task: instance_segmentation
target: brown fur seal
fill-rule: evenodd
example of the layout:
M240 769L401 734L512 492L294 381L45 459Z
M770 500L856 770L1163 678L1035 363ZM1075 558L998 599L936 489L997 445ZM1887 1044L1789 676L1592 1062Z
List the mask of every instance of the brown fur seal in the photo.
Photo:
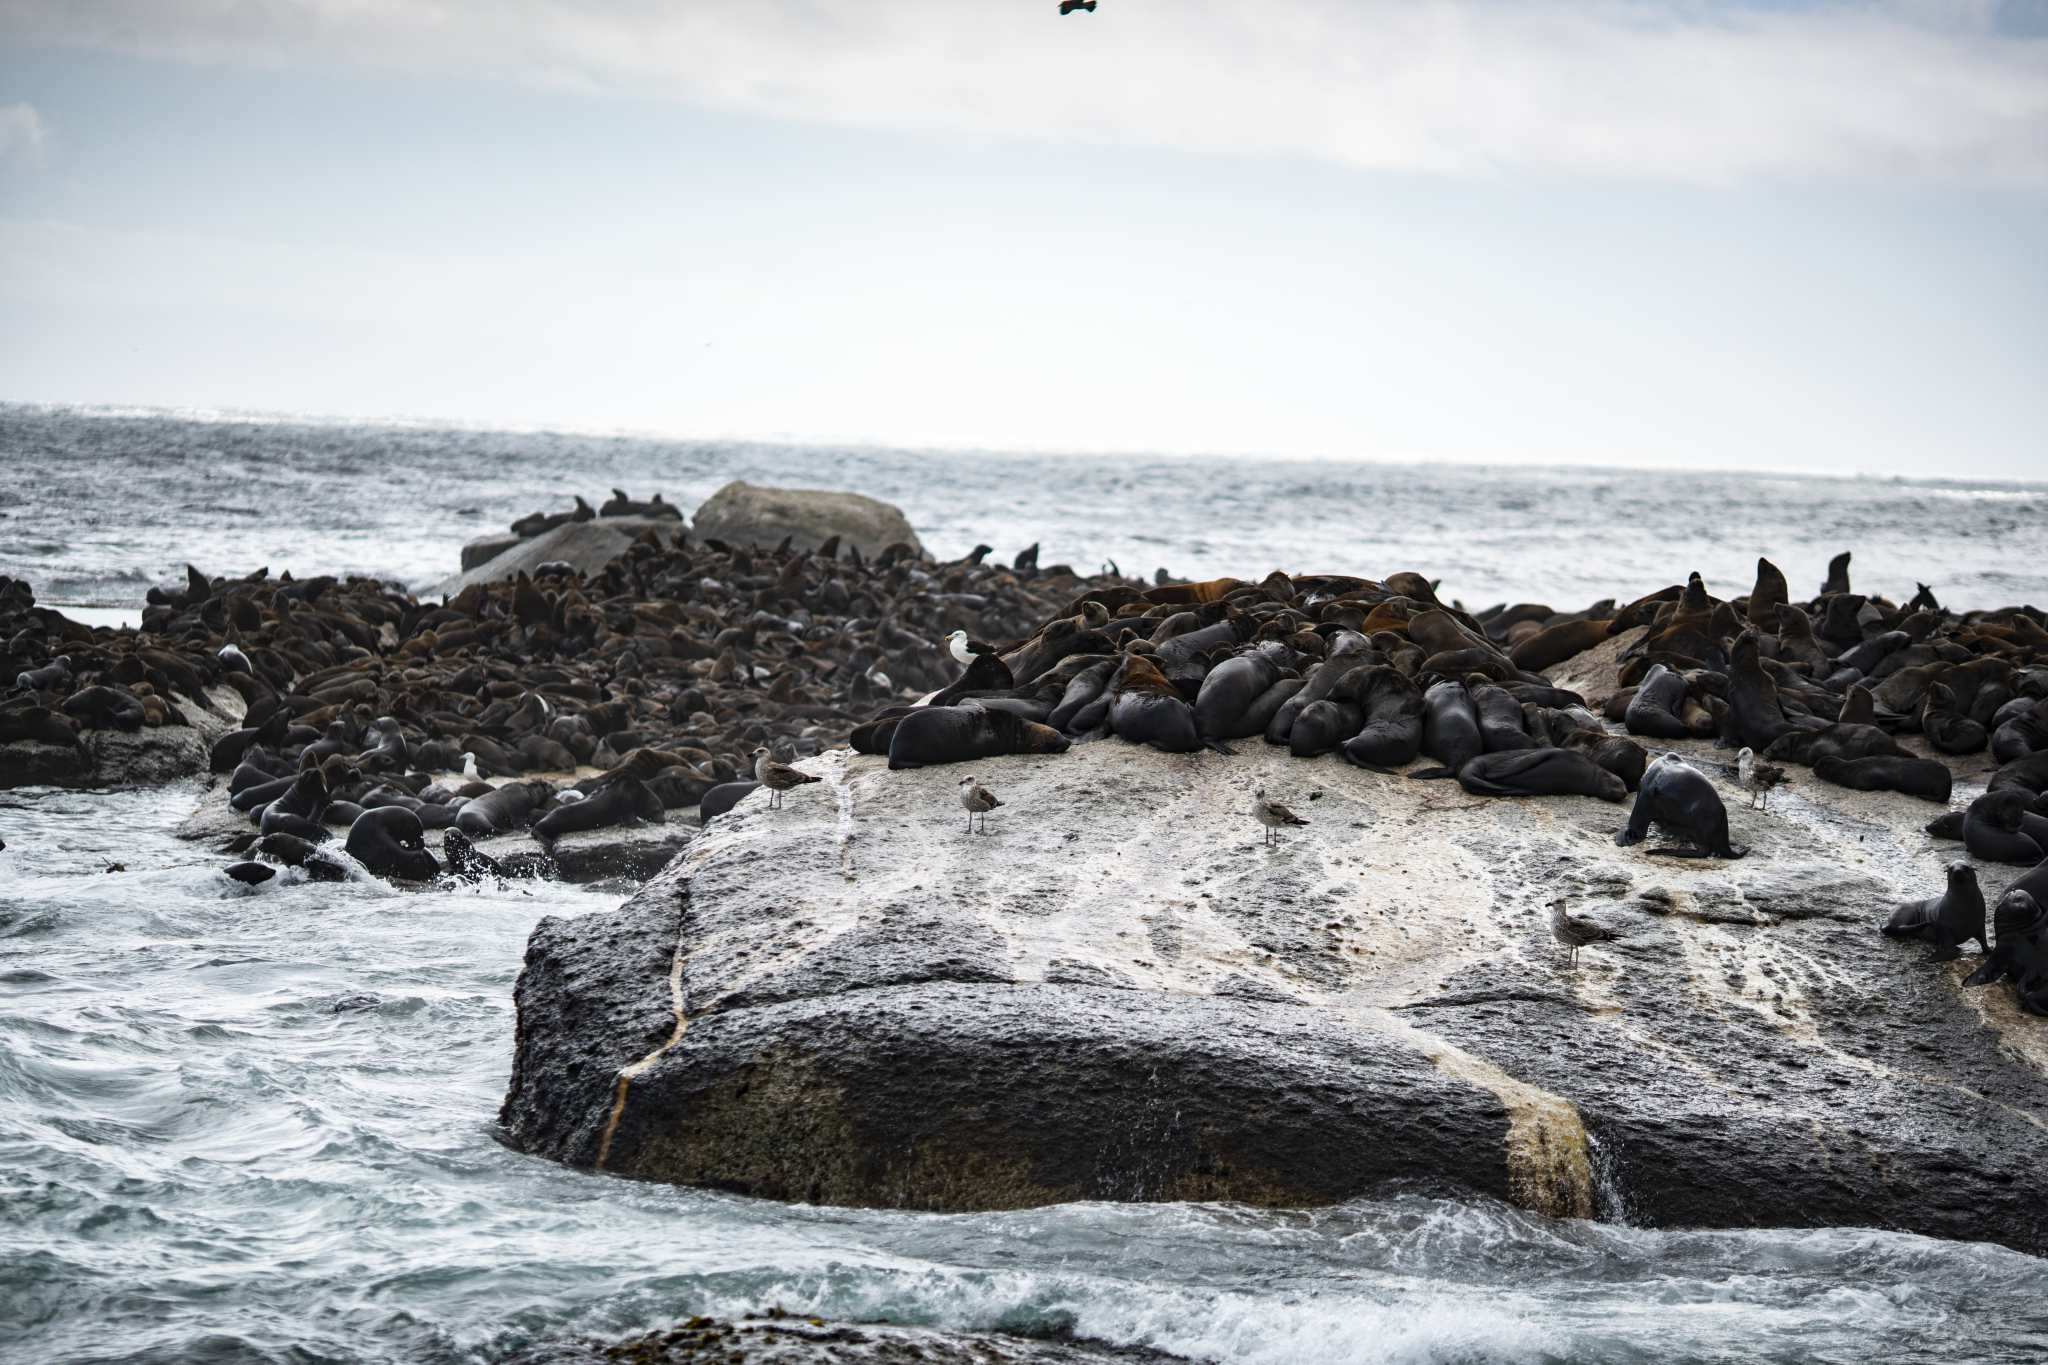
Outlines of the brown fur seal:
M1471 760L1456 775L1462 788L1477 795L1508 797L1555 795L1584 795L1615 803L1626 799L1628 788L1621 778L1606 770L1581 750L1557 748L1490 751Z
M1985 902L1975 872L1969 863L1957 860L1946 867L1947 885L1943 895L1895 906L1881 930L1887 937L1925 939L1938 947L1929 960L1936 962L1958 959L1962 943L1974 937L1983 953L1991 951L1985 940Z
M1692 849L1661 848L1648 851L1654 855L1694 858L1718 857L1731 859L1743 857L1749 849L1730 843L1726 808L1707 777L1675 754L1665 754L1647 767L1626 827L1614 836L1614 843L1626 847L1643 841L1652 822L1674 829L1690 830L1696 847Z
M899 719L889 747L889 768L897 770L1018 753L1063 753L1070 747L1070 741L1051 727L1028 721L1007 712L989 710L970 700L957 707L919 708Z

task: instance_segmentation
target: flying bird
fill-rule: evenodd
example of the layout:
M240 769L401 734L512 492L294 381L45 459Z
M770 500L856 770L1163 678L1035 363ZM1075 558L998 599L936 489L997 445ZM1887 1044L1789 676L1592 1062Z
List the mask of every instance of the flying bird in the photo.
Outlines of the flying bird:
M1063 16L1078 10L1083 10L1093 12L1097 6L1097 0L1061 0L1060 7L1060 12Z

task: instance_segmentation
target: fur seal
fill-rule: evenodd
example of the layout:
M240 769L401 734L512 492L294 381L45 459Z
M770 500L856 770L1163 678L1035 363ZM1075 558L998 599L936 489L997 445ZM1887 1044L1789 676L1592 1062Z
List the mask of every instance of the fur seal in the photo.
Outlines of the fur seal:
M317 843L330 837L322 820L330 803L328 790L322 772L317 767L304 770L294 780L290 789L263 807L257 824L263 834L290 833Z
M1961 755L1979 752L1987 747L1988 735L1985 727L1961 711L1955 693L1945 684L1936 682L1926 692L1921 721L1922 731L1932 746L1940 752Z
M699 804L699 825L707 825L712 820L728 812L748 795L762 788L759 782L747 780L719 784L707 791Z
M1749 598L1746 614L1751 623L1763 631L1776 632L1779 609L1789 601L1789 585L1782 572L1766 558L1760 558L1757 563L1756 581Z
M1627 708L1624 724L1631 734L1664 739L1681 739L1691 737L1691 730L1681 717L1688 690L1685 677L1657 663L1643 679Z
M533 812L553 796L553 786L544 780L533 779L508 783L467 802L457 814L456 826L472 838L482 838L523 828L530 824Z
M1621 778L1606 770L1582 750L1559 748L1524 748L1492 751L1473 758L1456 775L1461 787L1476 795L1507 797L1562 795L1584 795L1615 803L1625 800L1629 790Z
M1874 725L1839 722L1811 731L1788 731L1760 752L1766 759L1812 766L1823 759L1856 760L1873 757L1909 758L1892 737Z
M1073 729L1073 721L1082 711L1103 694L1119 666L1119 659L1106 658L1091 664L1076 674L1067 682L1059 703L1048 716L1046 723L1058 730L1067 731Z
M1760 753L1790 728L1781 706L1775 684L1762 667L1757 629L1749 627L1737 637L1729 658L1728 715L1722 720L1717 748L1752 748Z
M1324 698L1310 703L1299 712L1289 732L1289 749L1293 757L1310 758L1327 753L1358 733L1364 725L1364 711L1356 705Z
M1421 751L1440 762L1448 771L1445 776L1454 775L1485 750L1478 713L1470 694L1460 683L1445 681L1431 686L1423 696L1424 707Z
M477 882L486 877L503 877L502 866L495 860L477 850L469 838L458 829L451 828L443 835L442 850L447 860L447 870L450 875L464 881Z
M1208 745L1220 745L1220 741L1204 741L1196 729L1194 713L1178 687L1145 657L1132 656L1117 684L1108 719L1112 732L1128 741L1149 744L1165 752L1191 752Z
M225 869L225 875L231 879L249 886L256 886L268 881L276 875L276 870L263 862L245 861L231 865Z
M1205 739L1248 738L1265 730L1263 721L1254 729L1242 724L1255 704L1281 679L1279 666L1271 657L1256 650L1230 658L1210 669L1203 681L1193 706L1197 733Z
M1991 951L1985 940L1985 903L1973 866L1959 859L1946 865L1947 887L1943 895L1895 906L1881 930L1889 938L1919 938L1934 943L1938 949L1928 960L1939 963L1960 957L1960 944L1974 937L1985 954Z
M2024 793L2010 788L1976 798L1966 810L1961 837L1970 856L1985 861L2031 866L2042 861L2048 850L2041 841L2048 838L2048 819L2032 813Z
M1690 830L1696 847L1692 849L1659 848L1647 851L1653 855L1695 858L1716 857L1732 859L1746 855L1747 847L1730 844L1726 809L1708 777L1673 753L1666 753L1649 766L1643 776L1627 826L1613 837L1616 844L1624 847L1643 842L1652 821L1671 828Z
M1414 682L1391 666L1374 666L1348 680L1351 691L1357 696L1366 720L1361 731L1338 747L1347 761L1360 766L1385 769L1399 768L1413 761L1422 752L1426 698Z
M970 701L959 706L919 708L899 720L889 748L889 768L897 770L1018 753L1063 753L1072 742L1051 727L1028 721L1007 712L989 710ZM1173 700L1185 709L1176 694Z
M1539 674L1601 643L1608 637L1609 620L1602 619L1567 622L1546 628L1515 645L1509 652L1509 661L1518 669Z
M422 827L417 816L401 807L382 807L364 812L350 824L344 850L374 875L420 881L431 880L440 874L440 865L431 853L426 851Z
M1468 687L1477 718L1485 752L1489 753L1542 747L1526 733L1523 711L1519 702L1501 687L1486 683L1476 683Z
M1561 748L1583 752L1602 768L1618 777L1629 792L1638 791L1649 761L1648 752L1641 744L1624 736L1610 735L1598 730L1579 729L1563 737L1558 743Z
M1987 960L1962 983L1966 986L1978 986L2006 979L2021 981L2030 975L2048 976L2048 863L2010 884L2001 896L1991 917L1995 935Z
M1923 799L1947 804L1952 792L1952 774L1945 764L1937 760L1881 755L1852 759L1824 756L1813 763L1814 775L1823 780L1855 790L1866 791L1892 790Z
M644 783L629 775L620 775L609 780L583 800L548 811L531 825L530 834L549 850L563 834L613 827L633 828L643 824L661 824L666 819L662 802Z
M86 728L111 728L131 732L139 731L145 722L145 710L141 699L126 690L98 685L82 689L63 699L57 708Z

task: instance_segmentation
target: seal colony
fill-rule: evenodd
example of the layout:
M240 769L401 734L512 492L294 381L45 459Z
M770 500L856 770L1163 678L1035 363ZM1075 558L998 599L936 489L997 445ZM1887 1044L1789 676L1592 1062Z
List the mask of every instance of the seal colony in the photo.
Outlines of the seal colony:
M1954 779L1946 762L1909 753L1898 737L1919 734L1940 754L1992 753L1991 808L1971 811L1957 830L1974 855L2032 864L2048 853L2048 634L2038 608L1952 613L1926 589L1904 605L1850 591L1847 554L1835 559L1822 594L1795 604L1780 570L1761 559L1752 592L1728 601L1710 595L1697 573L1618 607L1610 599L1572 613L1529 602L1469 612L1416 572L1154 582L1038 566L1036 545L1000 566L985 547L943 564L903 542L866 559L829 539L812 551L692 541L681 523L668 537L653 527L594 575L561 564L424 603L391 582L188 573L183 592L152 589L141 629L88 628L36 604L26 583L0 581L0 619L14 685L0 709L0 738L30 745L78 745L81 730L177 725L218 686L240 693L246 713L211 745L210 762L254 827L248 842L283 834L314 845L386 808L350 845L373 851L380 875L437 876L442 868L410 833L458 826L472 838L529 829L545 848L564 832L657 822L767 768L773 800L814 778L787 764L845 743L904 769L1120 739L1183 755L1257 739L1307 760L1330 754L1373 775L1452 779L1475 797L1581 796L1634 805L1616 842L1637 843L1656 822L1689 836L1681 856L1739 858L1715 784L1677 754L1653 762L1642 740L1711 739L1857 790L1892 790L1947 803ZM1612 692L1590 700L1550 676L1620 637Z

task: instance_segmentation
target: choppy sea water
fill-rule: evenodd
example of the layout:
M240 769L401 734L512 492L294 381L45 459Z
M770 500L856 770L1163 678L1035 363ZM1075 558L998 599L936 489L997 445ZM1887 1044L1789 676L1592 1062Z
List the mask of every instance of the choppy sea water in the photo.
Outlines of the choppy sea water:
M2048 1263L2002 1249L1857 1229L1683 1232L1546 1220L1492 1204L1390 1198L1295 1214L1215 1206L1072 1205L1023 1213L953 1216L794 1207L569 1171L500 1146L493 1121L512 1062L511 984L535 920L611 906L618 894L545 883L409 895L374 884L228 883L215 859L171 837L197 787L142 793L0 792L0 1330L0 1360L47 1362L489 1362L558 1335L616 1335L685 1317L781 1306L828 1316L1071 1332L1221 1362L1717 1362L2032 1361L2048 1358ZM183 565L373 571L419 582L447 571L460 540L578 491L659 489L686 507L726 478L853 487L899 501L937 553L1043 539L1047 558L1238 574L1307 563L1372 572L1422 566L1469 601L1536 595L1573 602L1668 581L1674 556L1735 587L1760 543L1800 582L1848 547L1868 585L1898 591L1916 574L1968 606L2042 599L2042 490L1700 477L1689 492L1638 474L1115 462L702 446L543 435L84 414L0 408L0 571L30 578L46 599L127 603ZM1739 515L1775 486L1772 521ZM1632 509L1587 521L1585 506Z
M2048 602L2048 483L1875 479L1583 469L932 452L684 441L248 417L201 417L0 404L0 572L29 579L47 602L136 606L151 582L181 582L188 560L213 574L254 570L378 574L422 587L455 571L459 544L532 511L566 508L573 493L599 502L614 485L641 499L656 491L688 511L733 477L767 485L853 489L900 505L930 550L947 559L986 542L1005 558L1037 540L1043 563L1192 577L1323 571L1378 575L1420 570L1469 606L1531 600L1574 611L1602 597L1632 598L1698 570L1721 596L1748 590L1759 554L1773 557L1798 591L1817 591L1833 554L1852 550L1855 586L1902 600L1924 581L1946 602L1981 608Z

